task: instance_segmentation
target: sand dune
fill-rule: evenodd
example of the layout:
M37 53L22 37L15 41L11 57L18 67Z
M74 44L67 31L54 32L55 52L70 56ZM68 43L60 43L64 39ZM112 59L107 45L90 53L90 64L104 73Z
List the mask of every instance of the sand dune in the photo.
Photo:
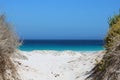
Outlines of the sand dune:
M98 61L102 58L104 51L83 52L67 51L49 51L45 50L39 51L39 50L37 51L27 52L23 51L19 51L17 52L21 55L17 55L17 56L14 61L15 61L15 66L16 64L17 68L19 74L22 79L23 80L83 80L90 74L87 74L94 66L96 63L95 59L99 60Z

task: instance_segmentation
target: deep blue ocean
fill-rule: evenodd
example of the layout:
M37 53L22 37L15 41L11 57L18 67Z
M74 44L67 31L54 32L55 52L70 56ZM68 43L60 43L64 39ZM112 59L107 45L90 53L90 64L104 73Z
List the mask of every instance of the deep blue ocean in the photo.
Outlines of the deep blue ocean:
M67 50L78 51L93 51L104 50L104 46L103 48L104 43L103 40L24 40L22 44L19 48L22 50L26 51L39 50L52 50L63 51Z

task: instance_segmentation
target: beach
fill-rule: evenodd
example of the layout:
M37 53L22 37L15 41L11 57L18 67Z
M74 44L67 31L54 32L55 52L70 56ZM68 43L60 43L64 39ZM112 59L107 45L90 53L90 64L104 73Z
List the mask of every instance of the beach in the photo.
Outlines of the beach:
M15 53L13 60L15 65L17 68L18 73L22 80L84 80L90 75L89 72L97 63L97 62L101 60L105 52L105 51L91 51L86 52L74 51L63 51L45 50L41 50L27 51L23 51L17 50Z

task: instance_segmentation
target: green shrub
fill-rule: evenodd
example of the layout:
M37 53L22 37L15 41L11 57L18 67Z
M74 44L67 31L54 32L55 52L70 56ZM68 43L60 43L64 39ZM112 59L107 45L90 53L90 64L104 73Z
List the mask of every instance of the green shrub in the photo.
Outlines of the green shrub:
M111 18L109 20L109 30L107 35L105 39L105 47L107 51L109 51L113 50L115 42L116 42L116 37L120 36L120 13L116 15L115 15Z

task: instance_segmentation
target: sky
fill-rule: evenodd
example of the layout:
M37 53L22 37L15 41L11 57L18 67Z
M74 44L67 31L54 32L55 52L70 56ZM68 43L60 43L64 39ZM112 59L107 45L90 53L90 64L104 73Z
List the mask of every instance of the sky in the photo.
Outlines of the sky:
M104 38L106 35L109 27L108 22L108 18L116 13L118 13L120 8L120 0L0 0L0 13L2 14L4 13L5 14L8 21L9 22L13 25L18 35L19 35L21 39L78 39L104 39Z

